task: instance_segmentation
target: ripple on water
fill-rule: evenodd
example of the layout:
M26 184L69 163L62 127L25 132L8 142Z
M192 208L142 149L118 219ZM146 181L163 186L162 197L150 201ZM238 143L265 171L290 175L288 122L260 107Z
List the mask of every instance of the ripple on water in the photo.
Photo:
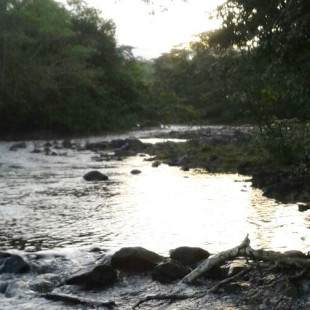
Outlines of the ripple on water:
M0 177L0 246L6 249L17 248L31 250L59 248L97 244L113 251L123 246L134 245L141 245L164 254L170 249L182 245L207 247L211 252L234 246L249 232L253 245L277 249L298 249L306 251L310 244L310 237L308 236L309 216L307 212L297 212L297 205L283 205L262 196L261 191L252 188L248 179L242 176L234 175L208 174L197 171L184 172L178 169L162 165L155 169L141 157L132 157L122 161L110 160L94 164L92 160L93 153L86 151L72 151L69 156L59 159L41 154L31 154L29 147L9 155L8 144L0 143L1 158ZM83 175L91 169L97 169L109 176L109 181L101 183L83 181ZM130 174L131 169L138 169L143 172L137 177ZM16 235L20 235L20 239L12 239Z

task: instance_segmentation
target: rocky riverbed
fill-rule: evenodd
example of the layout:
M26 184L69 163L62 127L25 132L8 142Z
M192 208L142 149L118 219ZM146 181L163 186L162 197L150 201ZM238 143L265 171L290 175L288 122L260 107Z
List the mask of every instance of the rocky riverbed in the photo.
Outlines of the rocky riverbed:
M98 247L85 252L74 252L75 259L71 258L73 253L36 253L19 255L6 252L0 252L0 294L2 309L72 309L132 309L136 307L163 309L222 309L309 309L310 275L306 270L301 274L302 269L294 268L290 269L262 262L253 262L240 259L229 261L208 271L192 285L179 282L205 259L213 256L204 249L193 247L180 247L170 251L170 257L166 257L140 247L123 248L111 255L105 255ZM310 260L308 256L298 251L287 252L288 257L301 257L305 260ZM77 261L81 258L81 253L84 257L84 265L78 267ZM155 299L139 304L147 296ZM185 298L194 294L200 294L199 298ZM167 300L162 296L172 296ZM223 282L228 277L231 281ZM247 271L248 266L252 267Z
M180 283L182 278L208 256L236 245L249 232L254 246L280 250L302 250L291 255L302 255L306 260L310 242L308 235L309 220L306 203L302 214L295 200L303 196L291 196L294 203L282 204L264 197L251 184L261 188L268 194L266 183L275 184L291 180L287 175L277 179L275 172L257 164L256 154L252 154L249 144L255 132L253 128L213 126L196 130L169 129L160 132L131 134L127 136L59 141L38 141L1 144L0 170L1 206L0 300L3 309L74 309L103 308L130 309L146 295L174 293L181 294L203 293L224 279L243 269L248 263L241 259L229 261L191 285ZM146 309L309 309L309 284L307 271L296 268L289 269L263 262L251 262L253 268L243 276L202 297L176 301L150 301L140 306ZM249 176L217 174L221 172L235 172L243 172ZM196 251L193 259L183 252L189 249ZM263 182L258 182L267 172L270 176ZM118 258L123 253L125 260ZM286 195L290 192L285 188Z

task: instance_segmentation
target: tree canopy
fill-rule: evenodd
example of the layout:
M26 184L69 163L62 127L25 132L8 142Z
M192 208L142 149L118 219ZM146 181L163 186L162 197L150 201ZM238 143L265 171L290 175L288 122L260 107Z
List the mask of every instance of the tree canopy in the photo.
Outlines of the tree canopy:
M130 48L117 46L115 38L115 26L112 21L102 19L97 10L89 7L81 0L71 0L66 7L52 0L1 0L0 5L0 129L4 132L44 130L58 131L65 133L84 133L123 126L128 122L134 122L134 115L145 88L138 62L133 57Z

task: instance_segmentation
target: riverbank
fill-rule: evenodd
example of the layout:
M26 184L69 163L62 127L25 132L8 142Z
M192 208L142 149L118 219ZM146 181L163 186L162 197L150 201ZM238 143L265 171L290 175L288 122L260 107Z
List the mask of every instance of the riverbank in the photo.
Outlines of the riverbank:
M244 254L240 245L240 253L236 252L236 248L224 251L216 255L210 254L207 250L196 247L179 247L171 250L169 256L163 256L141 247L126 247L108 256L104 250L96 247L87 251L55 252L19 253L0 252L0 298L3 309L28 309L32 307L52 310L73 308L74 309L115 309L126 310L139 308L144 310L153 308L170 310L193 309L241 310L261 309L288 310L296 309L305 310L309 308L310 275L302 264L309 265L309 256L298 251L288 251L283 254L271 251L253 251L260 257L271 255L269 259L240 258ZM206 265L208 261L213 261L214 267L206 271L193 282L188 282L196 267ZM227 255L225 261L220 259L220 255ZM282 264L275 264L278 260L282 260ZM82 255L84 263L81 265Z
M259 135L257 131L254 127L241 127L223 126L212 130L212 128L186 132L172 131L166 134L158 136L162 138L187 139L186 143L178 143L168 142L154 145L150 153L158 159L171 166L180 166L182 170L195 169L203 169L210 173L238 173L244 175L251 176L252 180L252 185L262 190L265 196L286 203L291 203L302 202L306 204L310 201L310 176L307 171L297 163L289 165L280 165L271 158L263 149L259 147Z

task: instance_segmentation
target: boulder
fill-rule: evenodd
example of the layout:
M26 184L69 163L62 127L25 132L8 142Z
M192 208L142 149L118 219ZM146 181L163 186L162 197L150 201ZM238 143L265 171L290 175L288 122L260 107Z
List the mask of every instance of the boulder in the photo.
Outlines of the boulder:
M170 258L178 261L185 265L192 265L204 259L206 259L210 256L209 252L201 248L197 247L192 247L182 246L184 247L179 247L170 251Z
M16 143L11 146L9 150L12 151L17 151L19 149L26 148L27 146L25 142L18 142L20 143Z
M96 288L100 288L114 284L117 280L117 274L115 270L110 266L102 264L103 265L98 265L94 268L91 270L77 273L73 275L68 279L66 280L66 284L71 285L80 285L84 287L86 289Z
M169 261L161 263L154 268L152 272L152 279L157 281L161 283L170 283L176 280L181 279L190 273L190 269L186 267L182 264L179 262L175 260L169 260Z
M137 273L149 271L153 269L157 264L163 261L163 257L153 252L141 247L127 247L121 249L115 253L113 255L111 259L111 263L113 267L122 271L129 273Z
M136 175L141 174L141 170L135 169L134 168L131 172L131 174Z
M6 253L1 251L0 256L0 274L5 273L11 273L18 274L25 273L30 271L30 267L28 263L21 257L19 255Z
M91 171L85 174L83 177L86 181L104 181L108 180L108 176L107 176L96 170L92 171Z

